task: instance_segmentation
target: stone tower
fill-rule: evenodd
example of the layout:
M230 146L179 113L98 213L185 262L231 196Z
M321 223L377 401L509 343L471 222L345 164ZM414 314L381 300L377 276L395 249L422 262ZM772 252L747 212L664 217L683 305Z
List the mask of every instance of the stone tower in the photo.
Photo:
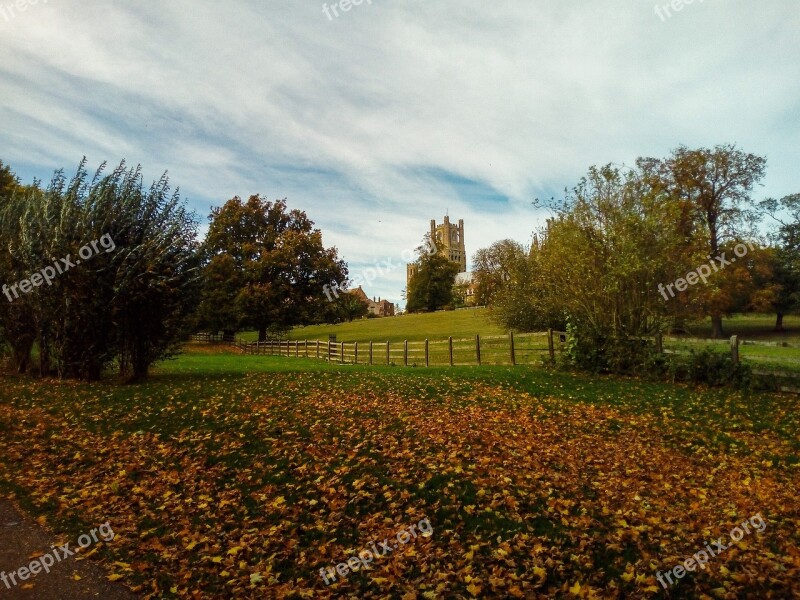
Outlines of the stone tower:
M430 231L431 239L436 246L440 254L448 258L449 260L458 264L461 272L466 272L467 268L464 238L464 223L463 218L459 220L458 225L451 224L449 220L449 216L445 216L443 224L437 226L435 220L431 220L430 225L431 229Z
M458 225L450 223L449 216L445 216L443 224L437 225L434 219L430 221L430 237L439 254L447 258L458 265L460 272L466 272L467 268L465 243L464 240L464 223L463 219L458 220ZM416 273L417 267L416 263L409 263L407 266L407 286Z

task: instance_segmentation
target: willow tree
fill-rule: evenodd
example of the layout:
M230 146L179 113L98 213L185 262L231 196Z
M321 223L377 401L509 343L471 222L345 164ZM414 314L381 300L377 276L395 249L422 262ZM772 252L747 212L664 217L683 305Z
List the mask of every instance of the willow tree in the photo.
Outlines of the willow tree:
M53 269L52 278L12 302L31 311L42 373L91 380L99 378L105 368L116 359L124 376L136 380L146 377L150 363L173 354L183 334L185 318L192 309L196 286L196 221L184 208L177 193L171 193L166 175L147 189L143 184L140 167L128 170L123 162L106 176L104 164L90 177L83 160L70 180L58 170L46 190L33 186L14 194L3 210L3 241L15 259L9 276L18 282L46 269ZM24 341L19 332L17 342Z

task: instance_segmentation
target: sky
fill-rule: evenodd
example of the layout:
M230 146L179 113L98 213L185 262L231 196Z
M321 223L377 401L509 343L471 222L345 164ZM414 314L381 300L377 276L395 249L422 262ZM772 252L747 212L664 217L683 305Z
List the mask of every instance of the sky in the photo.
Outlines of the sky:
M369 279L365 292L400 303L405 281L404 257L420 243L432 219L464 219L467 255L506 237L527 244L549 214L531 203L536 198L560 197L594 164L632 165L638 156L666 157L677 146L706 147L730 143L768 159L767 175L753 195L757 199L800 193L800 4L795 0L673 0L608 0L374 0L327 2L312 0L260 0L135 2L116 0L0 0L0 160L11 165L24 183L50 179L55 168L72 174L84 155L92 171L103 162L141 164L149 181L166 171L206 230L209 211L234 196L260 195L271 200L287 198L290 208L304 209L355 274Z

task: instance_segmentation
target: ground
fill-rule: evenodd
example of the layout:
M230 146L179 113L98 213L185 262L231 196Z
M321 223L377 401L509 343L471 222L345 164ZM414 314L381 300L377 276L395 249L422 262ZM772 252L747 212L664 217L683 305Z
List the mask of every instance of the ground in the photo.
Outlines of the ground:
M788 598L800 596L800 472L799 397L700 390L614 378L596 378L517 367L410 369L326 365L312 360L240 355L204 347L190 347L188 355L160 367L151 382L142 385L86 384L6 378L0 390L0 480L30 514L69 539L108 520L118 536L93 556L111 577L126 583L139 597L351 597L460 598L480 597L689 598ZM742 539L709 560L705 569L690 572L665 591L657 578L744 523L750 527ZM369 567L344 568L328 586L321 576L371 547L381 554ZM404 544L392 541L413 525L418 529ZM428 519L431 534L419 534L419 522Z
M14 600L57 598L61 600L79 600L97 598L104 600L134 600L137 596L124 588L121 584L109 582L103 569L94 562L80 558L55 563L47 573L40 572L38 576L29 578L14 585L10 579L7 586L0 580L0 598ZM50 547L67 543L69 539L52 535L40 525L23 513L10 501L0 499L0 572L5 573L15 572L19 567L28 565L38 556L52 551Z

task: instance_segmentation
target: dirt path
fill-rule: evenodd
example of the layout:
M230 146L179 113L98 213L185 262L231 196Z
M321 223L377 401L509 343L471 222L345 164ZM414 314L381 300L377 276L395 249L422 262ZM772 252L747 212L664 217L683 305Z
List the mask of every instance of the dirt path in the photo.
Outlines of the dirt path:
M32 519L23 513L8 499L0 497L0 575L5 574L7 583L0 577L0 599L72 600L101 598L111 600L136 600L137 596L118 583L109 582L104 571L91 560L76 560L74 556L65 558L50 568L49 573L42 571L21 582L17 570L30 565L35 555L49 553L58 540ZM13 586L10 573L14 574L17 584ZM69 548L75 548L72 542Z

